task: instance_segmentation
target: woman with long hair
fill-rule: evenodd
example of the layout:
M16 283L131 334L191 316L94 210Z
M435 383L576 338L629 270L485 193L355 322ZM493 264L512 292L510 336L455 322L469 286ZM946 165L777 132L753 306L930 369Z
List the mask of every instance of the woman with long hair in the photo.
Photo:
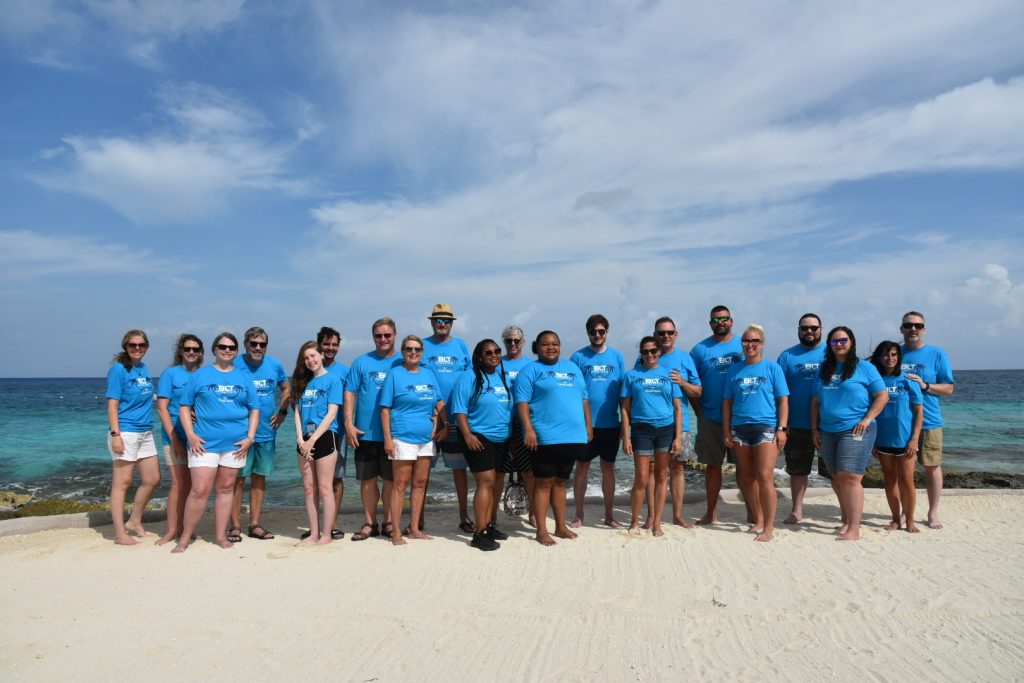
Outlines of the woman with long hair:
M576 460L585 453L586 445L593 437L588 397L581 370L572 362L560 358L560 338L554 331L543 330L533 343L533 351L537 356L537 362L528 365L519 373L513 390L517 413L523 425L525 446L530 449L535 480L533 497L531 501L537 529L536 540L543 545L549 546L557 543L547 531L547 509L551 507L555 523L554 536L572 540L578 535L566 525L566 486Z
M305 505L309 523L309 535L302 538L297 545L312 543L321 545L332 541L331 529L336 517L336 505L332 483L338 452L336 434L333 427L340 406L343 402L343 391L339 376L328 372L323 363L323 355L316 341L307 341L300 348L292 378L292 394L295 405L294 409L298 462L303 484ZM320 508L318 497L322 501L323 519L317 519Z
M777 495L774 484L774 469L780 450L785 446L788 429L788 387L782 368L774 361L763 357L764 344L766 340L764 327L752 323L744 331L740 340L746 362L731 366L726 382L723 400L723 439L726 446L733 449L741 466L737 468L739 484L745 498L751 502L755 520L750 530L756 532L755 541L767 542L774 540L774 520L777 504Z
M393 484L390 505L390 522L385 523L382 533L390 535L394 545L405 545L400 521L405 492L411 481L409 538L428 540L432 538L419 528L434 450L434 443L445 439L449 431L439 382L431 370L420 366L424 348L422 339L415 335L407 335L401 342L402 364L391 369L380 394L380 412L385 451L392 462L393 472Z
M114 362L108 373L106 394L109 429L107 444L113 464L113 471L110 502L116 544L133 545L140 543L133 536L145 536L142 521L145 508L160 479L159 463L155 457L157 453L152 431L153 405L153 383L143 359L150 345L145 331L133 329L123 335L120 352L114 357ZM124 508L127 491L133 480L136 463L139 469L141 481L137 489L131 513L127 523L124 518Z
M164 457L172 480L167 499L167 532L157 542L158 546L177 539L183 527L184 505L191 487L191 478L189 473L187 437L180 423L180 400L191 375L203 364L204 348L201 339L194 334L182 333L177 339L174 350L172 364L161 373L157 389L157 413L162 426L164 441ZM228 534L229 541L241 541L240 529L231 529Z
M235 481L239 470L245 465L247 453L254 441L259 422L259 400L248 373L234 365L239 346L236 336L228 332L221 332L213 342L214 362L193 372L180 401L180 423L185 432L189 447L189 464L192 487L186 500L182 532L172 553L183 553L191 544L195 530L206 511L207 501L212 490L216 490L214 510L214 529L215 543L222 548L229 548L234 544L227 537L227 526L231 511Z
M838 540L860 540L860 524L863 511L863 496L862 479L878 431L874 420L888 401L886 387L875 367L869 363L860 363L856 353L856 340L852 329L840 325L829 332L825 354L811 403L812 438L833 477L831 482L839 500L842 522L838 530Z
M888 392L888 402L876 420L878 428L873 454L879 459L883 472L886 497L892 514L892 520L888 527L889 531L901 529L901 520L905 519L906 530L911 533L919 532L913 517L916 505L916 490L914 482L914 473L918 450L918 445L924 417L923 398L918 382L910 379L901 371L902 359L902 347L893 341L883 341L877 345L871 357L871 362L879 372Z
M651 531L656 538L663 536L661 519L666 500L670 457L682 449L682 433L683 413L681 388L670 378L670 370L659 366L660 348L657 338L647 335L641 339L639 347L641 367L628 370L619 389L623 452L635 461L635 477L631 495L631 512L630 533L640 534L640 514L648 484L652 477L652 458L654 487L651 505Z
M458 427L458 436L476 485L473 501L476 528L470 545L483 551L495 550L508 536L496 528L495 500L501 496L504 478L498 474L507 452L511 426L511 397L502 364L502 351L493 339L485 339L477 344L472 353L472 371L463 374L453 391L451 409Z

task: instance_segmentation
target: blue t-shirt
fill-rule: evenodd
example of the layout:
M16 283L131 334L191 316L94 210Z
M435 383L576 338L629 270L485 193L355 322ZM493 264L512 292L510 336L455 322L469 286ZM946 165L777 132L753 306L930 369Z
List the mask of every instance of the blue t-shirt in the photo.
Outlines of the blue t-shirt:
M525 367L535 361L533 359L523 356L514 360L503 357L502 363L506 373L506 382L508 383L509 391L514 394L514 388L516 379L520 371ZM512 415L513 423L519 426L519 417L514 405L514 399L513 397Z
M632 369L627 372L621 384L620 398L630 398L630 419L632 423L645 423L659 428L674 425L674 399L682 399L682 391L679 386L669 378L671 370L660 366L652 369Z
M658 364L660 368L664 368L670 373L674 369L679 373L683 381L695 385L701 386L701 380L690 354L674 348L670 353L659 356ZM689 413L688 404L684 400L683 411L683 432L689 432ZM633 368L638 370L643 368L642 358L637 357Z
M193 428L197 436L205 440L204 448L208 452L221 453L238 450L236 444L244 439L248 433L249 410L259 409L259 399L253 386L250 374L236 365L228 372L222 372L214 365L207 365L191 374L186 388L181 397L180 405L192 408L197 419Z
M700 401L702 409L706 417L716 422L722 422L721 404L723 399L725 384L730 368L735 364L742 363L744 358L739 337L733 336L728 342L719 342L712 336L695 345L690 353L700 378L703 389Z
M834 433L850 430L866 415L876 393L885 390L885 385L876 368L868 361L859 361L853 375L845 381L840 381L844 363L839 363L830 381L826 383L819 378L816 382L816 393L819 403L819 430Z
M434 428L433 417L437 401L444 400L438 379L430 369L421 367L417 373L410 372L403 366L397 366L391 370L380 393L380 406L391 409L391 437L412 444L423 444L430 441Z
M916 374L929 384L937 383L941 384L954 383L954 377L949 360L945 352L933 346L926 345L916 350L910 350L903 346L903 353L901 367L901 372ZM924 411L923 429L935 429L943 426L939 397L933 394L922 392Z
M441 399L450 404L450 395L456 384L464 372L471 367L471 355L464 341L460 338L450 337L446 343L435 342L430 336L422 340L424 348L421 367L432 370L440 385L442 393Z
M342 391L342 407L343 405L345 384L349 373L349 367L343 363L336 361L328 366L324 366L330 374L338 377ZM343 431L344 423L343 408L339 407L336 420L332 428L339 432Z
M732 400L732 410L731 425L762 424L777 426L777 399L789 395L789 389L782 369L775 361L764 359L754 364L742 363L734 365L729 372L725 388L724 399Z
M593 428L617 428L619 424L618 400L622 380L626 371L624 358L618 350L607 346L604 352L595 352L588 346L577 350L569 360L581 369L585 380L590 403Z
M482 372L481 392L474 398L476 380L475 373L471 371L464 374L452 392L451 414L466 414L471 431L482 435L491 441L499 443L508 440L510 433L512 403L510 395L498 371L490 374Z
M178 365L166 368L159 378L157 390L157 398L168 398L168 409L175 431L183 443L186 438L185 432L181 426L179 409L181 397L187 385L192 372L188 371L184 366ZM169 434L162 428L163 435L165 443L170 445L171 441Z
M260 365L256 366L249 365L244 355L240 355L234 366L248 373L258 399L260 414L260 419L255 441L260 442L275 441L275 432L270 423L271 418L277 410L276 399L276 389L287 382L288 376L282 364L271 356L265 356Z
M378 355L374 350L357 358L349 370L344 390L357 395L353 415L354 426L365 432L359 439L382 442L384 438L380 420L379 407L379 395L391 369L402 364L402 358L396 354L385 358Z
M329 373L313 377L308 383L302 395L298 400L298 407L300 414L303 433L307 435L315 431L327 414L330 405L336 405L340 407L343 401L343 383L337 374Z
M589 398L580 368L568 360L560 359L551 365L538 361L525 366L518 374L513 392L515 403L529 403L530 419L540 444L545 445L568 443L588 443L585 416L583 410L583 400Z
M810 349L800 343L782 351L778 359L790 391L789 404L789 427L799 429L810 429L810 402L815 390L815 384L819 377L820 365L824 361L825 349L824 343Z
M106 398L118 400L118 429L123 432L146 432L152 430L153 384L147 366L143 362L127 371L121 363L115 363L108 372Z
M902 374L882 377L883 381L888 391L888 403L876 419L877 427L876 446L888 448L904 448L909 442L913 429L913 413L911 405L923 405L923 397L918 383L907 378Z

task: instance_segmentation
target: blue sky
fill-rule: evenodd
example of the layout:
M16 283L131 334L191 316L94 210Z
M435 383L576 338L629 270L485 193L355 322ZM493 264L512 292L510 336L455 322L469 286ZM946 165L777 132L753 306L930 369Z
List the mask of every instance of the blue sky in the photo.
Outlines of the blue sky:
M1024 40L1024 7L1019 2L705 3L645 2L422 3L98 0L94 2L7 0L0 5L0 315L0 376L102 376L126 328L141 327L151 334L150 367L160 372L180 331L211 337L259 324L271 333L271 352L291 368L298 346L325 323L343 331L343 361L370 349L369 323L390 314L402 333L430 333L426 317L435 302L451 303L459 319L454 333L472 343L515 321L531 336L545 327L560 331L567 353L584 343L583 320L595 311L611 318L612 344L630 353L660 314L675 317L686 348L706 336L710 306L728 304L738 324L765 324L771 356L795 341L795 320L807 310L854 329L866 353L870 342L897 337L900 315L911 308L926 312L930 341L947 349L957 369L1024 367L1012 350L1024 330Z

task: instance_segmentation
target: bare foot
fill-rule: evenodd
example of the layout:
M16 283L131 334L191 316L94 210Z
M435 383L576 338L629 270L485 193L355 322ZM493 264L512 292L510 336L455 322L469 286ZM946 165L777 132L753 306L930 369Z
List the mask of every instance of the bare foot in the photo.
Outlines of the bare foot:
M115 537L115 544L127 546L137 545L141 542L127 535Z
M628 528L628 533L633 535L640 536L641 534L641 527L637 524L633 524Z
M191 539L180 539L176 546L172 549L171 553L183 553L189 546L191 542Z
M680 526L684 528L690 529L694 528L694 525L688 522L685 518L681 517L673 517L673 525Z
M535 528L537 527L537 521L535 516L531 514L528 519L528 526Z
M802 514L798 515L795 511L789 514L783 521L784 524L799 524L802 520Z
M555 536L569 540L577 538L577 534L571 530L567 527L560 528L556 527L554 534Z
M847 534L849 529L849 525L844 522L837 528L835 532L839 535L843 535Z
M939 521L937 512L935 513L929 512L927 519L927 525L932 529L943 529L943 524Z
M223 549L227 549L232 548L234 544L230 541L225 538L221 539L216 539L214 543Z
M754 541L761 542L771 542L775 540L773 534L773 530L767 530L762 532L755 536Z
M653 517L649 515L642 526L646 530L651 530L653 527Z
M125 525L125 529L130 533L137 536L145 536L146 533L144 529L141 524L128 521Z
M552 546L557 543L551 536L546 533L540 533L539 531L536 537L537 542L543 545L548 546Z
M897 530L901 529L900 528L900 522L897 520L892 520L885 528L890 531Z
M696 522L697 525L705 525L714 524L718 523L718 519L716 511L709 511Z
M905 513L900 514L899 522L901 527L906 526L907 522L907 518Z
M406 545L407 543L401 535L397 535L392 537L392 544L396 546L402 545Z
M756 523L749 523L752 524L748 527L747 532L751 532L759 534L763 532L763 525L759 525L755 522Z
M333 539L332 538L330 533L326 533L321 535L320 539L315 543L318 545L325 545L331 543Z
M318 539L314 539L312 535L305 538L294 544L294 547L297 547L306 545L315 544Z
M422 532L422 531L417 530L410 533L409 536L410 538L420 540L433 540L433 537Z
M611 517L607 517L603 520L605 525L611 528L618 529L623 528L623 525Z
M571 522L570 526L574 528L579 528L583 526L583 522L582 517L577 517Z
M177 534L172 532L168 532L168 533L158 539L155 543L157 545L163 545L175 539Z
M652 533L654 537L663 537L664 533L661 527L657 526L652 529Z
M846 531L838 536L836 540L841 541L859 541L861 538L859 532L851 531Z
M905 528L907 532L912 533L920 533L920 530L912 520L908 520Z

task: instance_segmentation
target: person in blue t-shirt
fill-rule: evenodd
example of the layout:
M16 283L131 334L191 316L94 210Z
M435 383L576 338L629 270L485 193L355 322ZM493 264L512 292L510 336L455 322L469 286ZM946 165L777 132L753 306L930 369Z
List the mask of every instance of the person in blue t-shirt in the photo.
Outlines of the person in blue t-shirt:
M939 519L939 505L943 486L942 459L942 430L943 424L939 397L952 396L955 387L953 374L949 360L945 352L934 346L926 344L924 340L926 332L924 315L916 311L910 311L903 316L901 329L904 339L901 369L908 379L918 383L924 402L924 417L919 446L919 459L926 472L926 487L929 504L927 523L931 529L941 529L943 525Z
M641 339L639 348L642 366L627 372L621 384L620 403L623 451L635 460L635 476L631 496L631 512L630 533L640 534L640 512L649 481L654 478L653 514L649 511L650 528L655 537L663 536L661 518L667 493L669 458L681 449L683 430L682 390L671 378L669 369L659 367L660 347L654 336L646 336Z
M815 454L815 448L810 429L810 404L825 352L822 342L822 325L820 317L814 313L805 313L798 321L798 344L788 348L780 354L777 361L782 368L790 391L789 429L784 450L786 471L790 476L792 508L790 514L783 520L783 524L797 524L803 519L803 501L808 485ZM829 478L823 458L818 457L818 475Z
M699 400L689 396L689 401L698 419L698 432L696 446L698 461L706 466L705 481L707 504L706 513L696 522L701 525L717 523L717 506L722 484L723 465L731 453L723 441L722 418L722 402L725 384L729 369L735 364L742 362L743 355L739 340L732 334L733 320L727 307L719 305L711 309L709 324L713 334L691 348L691 356L701 380L702 392ZM745 500L748 521L755 522L752 501ZM736 476L740 478L742 466L736 462Z
M133 536L145 536L142 519L145 508L160 479L159 463L154 457L157 453L152 431L153 383L143 359L149 347L148 337L142 330L132 329L122 337L121 350L115 357L107 378L107 413L109 428L107 443L113 466L110 500L116 543L122 545L134 545L140 543ZM132 483L137 463L140 475L140 483L136 491L133 508L128 521L124 521L124 507L128 489Z
M774 540L774 520L777 504L777 496L774 484L774 469L780 449L786 444L789 410L788 397L789 391L782 369L775 361L763 359L763 350L766 339L764 327L753 324L747 327L740 338L745 358L744 363L732 366L727 377L723 399L723 442L736 454L738 462L738 482L745 499L751 499L755 520L749 530L757 532L754 541L767 542Z
M237 338L229 332L223 332L216 337L212 346L215 358L214 364L195 370L179 402L180 423L185 432L189 446L189 464L192 486L186 501L182 532L172 553L183 553L192 542L196 528L205 513L210 492L216 488L214 510L214 531L216 544L223 548L230 548L234 543L227 537L227 525L231 512L234 487L238 470L244 467L247 454L255 440L260 418L259 399L248 372L235 366L239 346Z
M450 405L452 389L470 366L470 353L464 341L451 335L456 318L449 304L435 304L429 317L433 334L423 340L424 352L422 364L424 368L432 370L440 383L443 401ZM460 529L466 533L474 533L476 529L468 513L468 487L467 462L456 435L456 429L450 429L446 440L438 445L445 466L452 471L453 483L456 491ZM420 519L419 523L422 530L424 520Z
M241 540L241 507L243 500L245 479L251 475L248 536L261 540L270 540L275 536L260 524L266 488L266 479L275 471L276 447L276 431L284 421L291 401L287 373L280 361L267 355L269 336L263 328L253 326L244 333L245 352L238 360L237 367L248 373L259 403L260 421L256 436L256 441L250 449L245 465L238 473L238 480L235 485L229 539L236 542ZM280 389L280 408L275 398Z
M548 534L546 519L549 504L552 509L555 522L554 536L572 540L577 536L566 523L566 486L574 464L592 437L590 409L585 382L577 365L560 358L560 339L554 331L546 330L539 334L532 345L538 361L525 367L518 375L513 390L516 409L524 430L524 442L531 452L535 483L533 505L537 531L536 540L543 545L553 545L557 542Z
M317 334L317 339L318 348L323 356L323 366L331 374L337 377L343 390L349 371L349 367L335 358L340 348L341 334L335 329L328 326L322 326ZM344 493L344 478L347 468L348 443L344 433L343 407L340 407L333 428L336 433L336 439L338 446L338 451L332 485L334 494L335 506L339 518ZM340 528L339 520L335 519L330 533L332 538L336 540L344 538L344 533Z
M415 335L408 335L401 342L402 364L391 369L380 393L379 403L385 450L392 462L393 476L392 497L390 501L391 537L393 545L406 544L400 525L401 512L407 487L411 481L410 508L410 523L403 533L414 539L432 540L422 529L423 510L430 471L437 443L447 436L448 429L443 392L438 379L432 370L419 364L425 350L422 339Z
M901 347L893 341L882 341L875 349L871 357L871 362L879 372L888 392L888 402L876 419L877 431L873 454L879 459L883 471L885 492L892 516L888 530L899 530L905 518L906 530L912 534L919 531L915 523L916 493L914 474L924 416L923 399L917 382L910 379L900 370L903 355Z
M304 499L309 526L309 534L303 536L296 545L311 543L319 545L330 543L334 538L330 532L336 518L335 500L332 484L338 449L337 435L334 426L343 395L341 380L323 366L323 356L316 341L309 341L301 345L291 380L298 463L303 485ZM323 518L318 519L322 504Z
M171 476L171 483L167 498L167 533L157 541L158 546L177 539L183 527L184 505L191 487L191 478L188 467L187 438L180 424L180 400L192 373L202 365L204 354L203 343L197 335L184 333L177 338L171 367L166 368L160 376L157 391L157 413L163 428L165 460Z
M360 530L352 535L351 540L362 541L381 533L376 520L377 508L382 496L384 501L384 527L386 535L391 536L390 505L393 474L392 464L385 450L380 416L379 395L391 369L402 362L395 354L397 328L393 319L385 317L375 321L371 328L375 350L361 356L350 367L345 386L343 409L347 443L354 451L357 478L360 482L360 497L363 507L365 520ZM383 480L383 492L378 485L379 478Z
M503 477L498 473L505 459L510 437L512 415L509 385L502 366L501 349L492 339L485 339L477 344L472 353L472 372L464 373L452 393L451 411L455 418L463 450L476 483L473 501L476 528L471 545L483 551L495 550L500 547L498 541L508 539L507 535L496 527L496 501L502 495Z
M574 476L575 517L570 526L579 528L584 522L584 505L591 463L596 458L600 456L603 500L605 511L604 524L613 528L622 527L614 518L615 472L615 461L619 449L620 429L618 404L621 382L626 370L624 358L619 351L607 345L608 334L610 325L606 317L600 314L593 314L586 320L586 330L590 343L572 354L569 360L581 369L586 384L592 415L594 435L581 459L577 461Z
M513 406L512 416L513 420L511 438L502 470L504 474L519 474L528 501L532 500L534 481L530 453L523 440L523 429ZM510 391L514 391L515 380L521 370L527 365L535 361L523 355L525 344L525 334L520 326L512 324L505 327L502 332L502 337L505 353L502 361ZM533 516L532 507L529 502L528 525L535 527L536 521ZM494 502L495 517L499 501L497 498Z
M852 329L839 325L828 333L825 359L822 364L811 405L812 436L832 476L831 482L839 502L842 522L838 530L838 540L860 540L860 527L864 499L862 479L875 439L877 429L875 419L888 401L885 385L876 369L869 362L859 362L856 351L856 340Z

